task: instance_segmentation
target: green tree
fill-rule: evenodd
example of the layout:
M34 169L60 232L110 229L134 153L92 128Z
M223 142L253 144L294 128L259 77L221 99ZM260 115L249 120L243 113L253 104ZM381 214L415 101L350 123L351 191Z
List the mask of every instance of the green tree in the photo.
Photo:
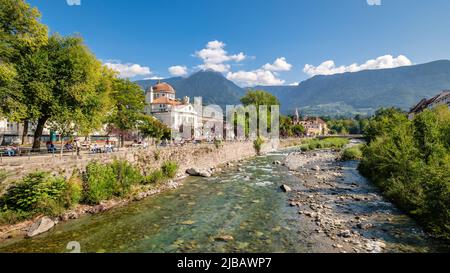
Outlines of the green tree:
M241 98L241 103L245 106L253 105L256 107L257 115L257 121L258 135L259 133L259 118L260 120L259 106L267 106L267 126L270 131L271 125L271 106L279 106L280 104L279 100L274 96L266 91L260 90L249 90L245 96ZM246 122L246 135L248 130L248 122Z
M415 117L411 122L403 112L393 109L385 109L378 111L376 115L369 120L366 130L367 145L363 150L363 158L359 167L360 171L381 188L386 196L419 221L427 230L440 237L450 239L450 171L450 146L448 141L450 122L450 110L446 105L432 110L426 110Z
M297 137L300 137L306 134L306 130L303 125L299 124L292 126L292 130L293 134Z
M0 0L0 114L13 121L20 121L26 118L27 113L25 105L23 104L22 97L27 91L22 88L19 81L23 76L16 71L16 64L20 62L20 58L33 53L39 48L47 44L48 36L47 27L40 23L40 12L35 8L33 8L23 0Z
M169 128L164 124L154 117L143 114L139 119L138 122L138 129L142 135L146 138L150 137L158 140L165 139L170 139L171 137L171 132Z
M286 116L280 116L280 135L284 137L289 137L293 136L293 122L291 118Z
M22 104L26 106L28 119L37 121L34 137L33 148L36 149L40 147L40 139L47 122L59 124L63 126L73 123L77 131L91 131L101 126L101 118L105 116L108 110L110 89L108 82L112 74L95 57L84 44L80 37L63 37L56 35L49 38L47 45L40 48L36 53L25 56L21 59L21 63L17 66L23 79L23 83L27 91L22 96Z
M145 97L141 88L136 84L124 79L115 79L113 86L113 91L112 95L113 103L113 110L110 116L109 121L110 128L111 127L118 130L120 135L121 145L122 147L124 143L124 134L128 131L137 129L140 120L144 111L145 103Z

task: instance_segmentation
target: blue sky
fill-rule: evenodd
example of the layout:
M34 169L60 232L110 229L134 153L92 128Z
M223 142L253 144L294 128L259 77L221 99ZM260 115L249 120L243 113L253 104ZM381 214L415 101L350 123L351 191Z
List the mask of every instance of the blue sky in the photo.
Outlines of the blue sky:
M211 69L222 72L225 76L242 86L261 84L274 85L300 82L314 75L359 71L365 69L387 68L422 63L440 59L450 59L450 1L444 0L254 0L80 0L81 5L68 5L72 0L27 0L34 6L38 7L51 31L66 35L79 33L98 58L111 67L121 72L122 76L137 79L186 75L201 69Z

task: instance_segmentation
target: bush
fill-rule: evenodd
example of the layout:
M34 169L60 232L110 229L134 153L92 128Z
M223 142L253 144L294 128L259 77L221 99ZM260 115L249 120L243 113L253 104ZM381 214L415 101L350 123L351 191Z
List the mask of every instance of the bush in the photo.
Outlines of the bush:
M161 170L157 170L153 172L150 175L146 176L144 180L144 184L157 184L163 181L164 181L165 177L162 171Z
M115 188L113 194L120 197L126 196L131 190L132 185L136 185L141 183L143 181L143 177L138 169L132 165L128 161L122 160L116 160L110 165L115 175Z
M341 157L341 160L346 161L361 160L363 156L360 145L356 145L358 146L351 147L344 150Z
M450 147L449 142L450 110L445 106L432 110L427 110L415 117L413 121L408 120L405 114L394 109L380 110L368 123L366 137L369 143L363 149L363 158L359 167L360 171L383 190L384 194L401 208L412 216L428 231L439 237L450 240Z
M35 172L26 176L14 186L9 189L1 199L0 203L2 210L24 211L25 212L42 211L46 206L50 202L54 203L54 207L62 205L62 198L64 191L68 188L64 178L51 176L49 173L43 172Z
M0 225L7 225L14 224L18 222L23 221L30 218L33 214L32 212L16 211L11 210L8 210L4 211L0 211Z
M344 138L324 138L326 139L318 140L320 139L315 139L305 140L303 145L299 146L302 151L306 151L320 149L332 149L330 148L337 149L341 149L346 145L348 144L349 140Z
M116 177L113 168L109 165L103 165L98 162L94 161L87 164L84 180L83 197L83 201L88 204L99 204L103 200L107 200L113 197L114 193L116 189Z
M70 178L67 182L67 187L63 195L65 206L67 208L71 208L79 204L82 199L83 189L83 183L82 178L78 170L75 170Z
M175 162L171 161L168 161L164 162L161 168L161 170L163 174L166 178L173 178L175 177L178 170L178 164Z
M83 191L83 201L88 204L97 204L104 200L108 200L115 196L120 197L126 196L131 192L132 186L142 183L144 181L144 177L140 173L139 169L134 166L127 161L123 160L115 160L113 163L104 165L97 162L93 162L89 163L86 169L86 173L84 179L85 185Z
M264 144L264 140L260 137L258 137L255 141L254 139L253 146L258 156L259 155L261 154L262 145Z

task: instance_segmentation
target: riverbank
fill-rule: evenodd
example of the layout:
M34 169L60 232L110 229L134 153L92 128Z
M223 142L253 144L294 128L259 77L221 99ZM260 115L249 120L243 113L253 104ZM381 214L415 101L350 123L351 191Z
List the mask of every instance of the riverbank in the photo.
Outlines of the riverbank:
M0 226L0 242L9 239L26 238L31 229L36 229L35 236L52 229L57 224L71 220L77 219L86 214L98 214L119 207L124 206L134 201L139 201L166 191L175 189L182 185L187 176L186 170L190 169L201 170L211 175L222 170L218 166L232 165L233 162L240 161L252 157L256 155L252 142L229 142L217 147L213 147L206 145L200 145L193 147L170 148L158 150L139 150L129 154L125 153L120 156L116 156L108 158L103 156L96 159L89 158L85 162L75 158L74 165L82 167L92 160L97 160L104 164L118 158L125 159L129 162L136 165L143 170L148 169L159 168L160 163L170 159L178 164L177 178L160 184L142 188L126 198L115 198L103 201L98 205L91 206L82 204L78 205L73 209L66 211L58 217L47 217L44 215L35 216L33 219L10 225L6 225ZM262 148L263 153L273 151L281 143L265 143ZM72 171L77 168L69 164L64 170L60 169L53 174L65 174L70 177ZM284 140L280 146L285 147L298 144L300 140L291 140ZM45 170L52 166L48 163L41 163Z
M358 253L401 252L433 252L440 248L436 245L436 249L430 249L428 241L431 240L416 223L399 210L391 203L385 200L375 187L359 175L356 169L358 162L340 162L340 153L332 150L319 150L306 152L291 152L282 164L298 178L297 184L291 186L292 190L289 194L289 205L298 209L298 220L307 224L309 229L313 231L310 238L322 242L330 247L323 250L327 252ZM410 247L411 242L415 242L415 248Z

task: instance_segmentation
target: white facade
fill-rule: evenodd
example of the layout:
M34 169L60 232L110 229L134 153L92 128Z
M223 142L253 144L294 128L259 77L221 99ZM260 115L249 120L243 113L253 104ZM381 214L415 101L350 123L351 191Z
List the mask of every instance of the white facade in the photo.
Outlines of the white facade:
M196 109L189 101L187 97L182 100L177 100L175 91L171 86L166 83L158 83L158 84L148 89L145 94L146 100L146 113L155 117L167 126L174 132L179 132L180 138L190 138L192 130L193 132L193 136L198 137L200 133L198 129L201 125L201 114L197 113ZM185 131L189 129L189 133Z

